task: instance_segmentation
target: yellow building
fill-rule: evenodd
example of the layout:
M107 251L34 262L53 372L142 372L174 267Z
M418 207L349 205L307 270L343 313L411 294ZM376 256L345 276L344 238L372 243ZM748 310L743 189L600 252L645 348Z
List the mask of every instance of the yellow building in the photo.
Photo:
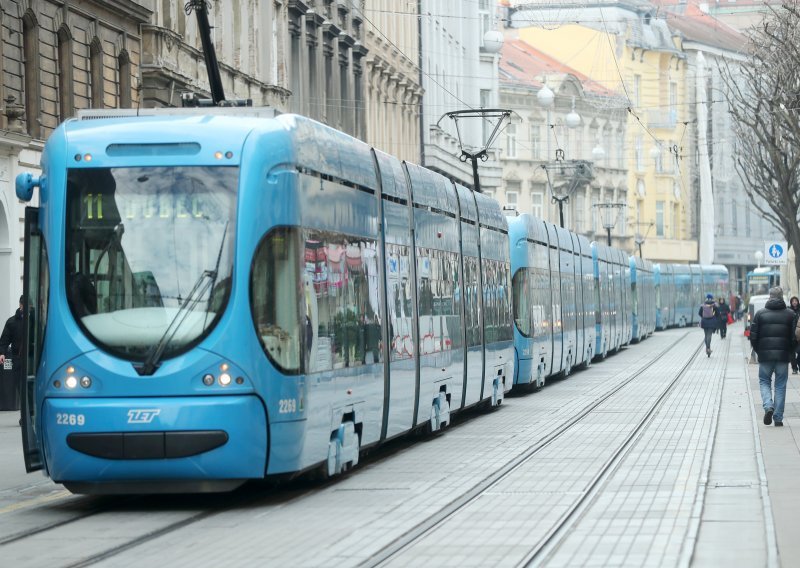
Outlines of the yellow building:
M517 31L521 39L627 98L629 105L625 144L627 174L627 220L632 236L627 249L633 253L641 245L643 256L654 261L687 262L697 261L697 241L691 238L691 205L689 164L684 147L694 132L686 107L686 60L678 38L673 36L665 22L649 13L638 12L620 6L611 8L586 8L581 13L586 24L566 24L553 29L541 27L519 27ZM519 26L518 22L536 22L535 18L518 18L512 25Z

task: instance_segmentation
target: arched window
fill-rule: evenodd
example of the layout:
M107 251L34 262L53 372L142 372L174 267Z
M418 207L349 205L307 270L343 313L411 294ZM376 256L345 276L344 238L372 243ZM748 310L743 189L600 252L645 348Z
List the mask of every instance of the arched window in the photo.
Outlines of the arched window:
M104 87L103 64L103 50L99 38L95 37L90 44L90 65L91 93L91 108L104 108Z
M122 50L117 58L118 70L118 74L119 96L118 100L119 108L132 108L132 94L130 58L126 50Z
M38 23L33 13L29 11L23 17L23 46L24 68L24 84L25 114L28 133L34 138L40 138L40 125L39 121L40 107L39 52Z
M72 116L74 109L73 84L73 63L72 40L69 30L65 25L57 32L58 79L59 121L63 121Z

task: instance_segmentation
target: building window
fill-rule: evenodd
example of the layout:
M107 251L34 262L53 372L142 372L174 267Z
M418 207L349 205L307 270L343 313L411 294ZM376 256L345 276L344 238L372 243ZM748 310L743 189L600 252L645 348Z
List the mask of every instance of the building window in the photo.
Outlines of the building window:
M491 90L481 89L479 94L480 98L480 108L489 108L491 103ZM485 144L494 127L485 117L482 121L482 143Z
M643 145L643 140L641 136L637 136L635 140L634 154L634 159L637 171L644 171Z
M616 146L616 150L617 166L620 170L625 168L625 149L624 132L621 130L617 132Z
M40 111L39 49L38 26L35 19L29 12L23 16L23 45L24 67L24 91L26 124L28 132L33 138L40 138L40 133L39 115Z
M680 233L679 229L680 223L680 206L676 203L672 208L672 237L676 239L680 239Z
M543 209L544 197L542 191L533 191L531 194L531 204L532 202L531 210L532 214L539 219L543 219Z
M90 68L91 90L91 108L104 108L104 96L103 56L103 52L101 43L99 39L95 37L92 41L90 47Z
M637 74L638 75L634 75L633 90L632 97L633 95L633 101L632 101L635 106L640 106L640 94L641 80L641 76Z
M751 236L751 218L750 211L749 207L745 207L745 229L746 235L745 233L746 238Z
M678 105L678 87L676 82L670 82L669 87L669 116L671 125L675 125L677 123Z
M664 201L656 201L656 220L655 222L656 226L656 236L660 237L664 237Z
M507 140L507 158L516 158L516 150L517 146L516 141L516 125L512 123L509 123L506 130Z
M132 97L131 70L130 59L126 51L122 51L118 57L119 89L119 104L120 108L132 108Z
M73 64L72 47L72 41L68 30L62 27L57 34L58 76L59 121L63 121L72 116L74 107L73 90L73 79L72 68Z
M478 10L479 22L479 30L480 46L484 48L484 41L483 39L486 32L492 29L489 0L479 0Z
M542 147L541 140L541 128L538 124L536 125L531 125L531 159L536 160L541 160L541 153Z
M738 234L738 218L737 214L738 206L736 200L732 200L731 205L731 220L732 230L731 232L734 236Z

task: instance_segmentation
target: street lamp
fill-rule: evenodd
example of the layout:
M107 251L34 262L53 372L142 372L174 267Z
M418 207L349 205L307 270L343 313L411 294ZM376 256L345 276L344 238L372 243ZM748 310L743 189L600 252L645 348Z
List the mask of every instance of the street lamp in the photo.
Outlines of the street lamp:
M634 237L634 241L638 248L640 258L643 258L642 251L642 246L644 242L645 242L650 230L654 226L654 222L651 221L646 223L642 222L636 222L637 231ZM639 231L639 227L643 225L647 225L647 230L643 236Z
M615 225L619 216L619 210L625 207L625 203L617 202L605 202L596 204L593 206L601 210L601 217L603 226L607 231L607 244L611 247L611 232Z
M757 263L757 267L760 268L761 262L762 262L764 257L764 253L762 251L758 250L753 254Z

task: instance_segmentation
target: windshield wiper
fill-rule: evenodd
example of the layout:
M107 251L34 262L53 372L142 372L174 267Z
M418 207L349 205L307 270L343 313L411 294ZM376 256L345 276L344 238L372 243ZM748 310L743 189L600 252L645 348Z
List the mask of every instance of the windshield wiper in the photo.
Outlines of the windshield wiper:
M205 270L198 279L173 318L159 341L150 350L147 357L141 367L135 367L139 375L152 375L158 367L164 351L188 316L199 303L202 297L216 279L216 271Z

